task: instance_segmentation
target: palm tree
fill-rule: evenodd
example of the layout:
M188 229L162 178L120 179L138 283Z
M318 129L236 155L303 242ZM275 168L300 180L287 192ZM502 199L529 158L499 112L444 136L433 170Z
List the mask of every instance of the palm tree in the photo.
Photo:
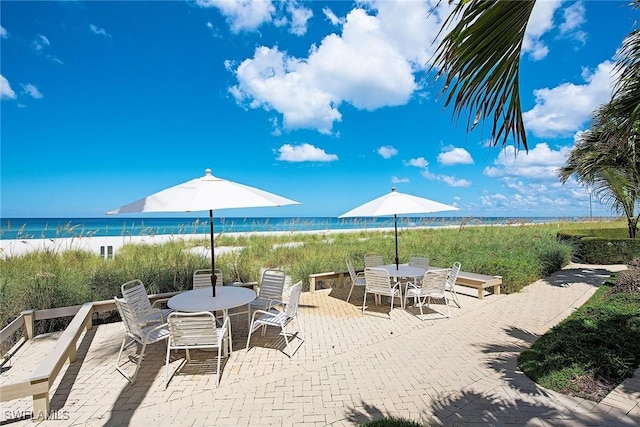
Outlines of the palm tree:
M577 143L568 156L566 164L557 172L562 183L566 182L571 176L575 176L579 183L591 187L594 195L604 204L618 213L623 213L627 218L629 238L636 238L640 216L635 216L635 208L640 202L640 158L634 153L636 147L619 137L619 125L612 117L609 103L597 110L593 119L591 129L581 134Z
M458 0L453 10L444 23L440 31L442 33L453 27L444 37L436 50L430 71L436 70L436 78L445 77L442 93L445 97L445 108L453 104L454 118L458 118L463 111L468 111L467 130L471 130L481 121L492 121L490 140L492 144L505 146L512 137L516 148L528 149L526 132L522 116L519 90L520 72L520 59L526 29L536 0L513 1L509 0ZM637 121L640 96L640 40L637 29L629 35L623 44L618 68L621 72L615 92L616 103L612 103L611 110L619 117L627 117L626 130L638 133L633 124ZM632 0L633 7L640 7L640 0Z
M604 203L619 213L624 213L627 219L629 238L636 238L640 216L635 216L635 207L640 204L640 142L640 32L636 29L626 37L621 48L616 57L616 67L619 77L614 89L611 101L596 110L591 128L579 137L579 141L569 155L566 165L559 170L560 181L564 183L574 174L580 183L592 186L594 194ZM635 1L635 7L640 6L640 1Z
M519 89L520 61L526 28L535 4L535 0L512 1L506 0L460 0L443 24L441 33L454 26L445 36L435 52L431 70L436 69L436 78L444 77L445 108L453 103L454 117L458 119L463 110L468 110L467 130L472 130L480 121L491 120L491 144L505 146L511 137L517 148L528 149L526 131L522 117ZM596 110L591 129L584 133L570 154L566 164L558 173L563 184L574 174L579 183L592 186L594 195L617 212L624 212L627 218L630 237L636 237L639 217L635 217L635 208L640 201L640 72L640 30L634 30L626 37L616 59L617 80L611 101ZM633 0L632 7L640 8L640 0Z

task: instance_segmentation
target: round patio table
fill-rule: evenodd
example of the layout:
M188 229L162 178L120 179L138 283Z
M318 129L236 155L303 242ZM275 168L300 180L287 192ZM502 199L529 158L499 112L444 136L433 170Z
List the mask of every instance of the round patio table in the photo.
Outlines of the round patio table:
M216 286L216 296L212 297L212 290L210 287L204 288L200 288L184 292L170 298L167 303L169 307L176 311L189 312L193 312L210 311L208 312L222 311L225 321L228 317L228 309L238 307L248 304L256 298L256 292L251 289L238 286ZM229 321L229 334L231 337L231 324Z
M412 280L415 285L417 279L423 277L427 270L423 267L411 266L407 264L389 264L387 265L377 266L374 268L380 268L388 271L390 276L395 278L397 280L403 278ZM401 297L401 303L403 309L406 305L406 295L409 283L408 281L405 285L405 288Z

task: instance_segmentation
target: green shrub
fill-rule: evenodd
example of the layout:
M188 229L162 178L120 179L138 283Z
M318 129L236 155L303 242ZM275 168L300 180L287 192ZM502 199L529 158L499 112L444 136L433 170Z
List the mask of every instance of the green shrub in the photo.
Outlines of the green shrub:
M582 229L567 229L557 233L558 240L570 243L574 246L574 259L579 262L598 264L623 264L628 262L635 257L640 257L640 239L629 239L627 227L622 227L612 228L606 227L604 228Z
M362 424L362 426L371 427L422 427L422 424L416 422L405 418L386 417L378 420L372 421Z

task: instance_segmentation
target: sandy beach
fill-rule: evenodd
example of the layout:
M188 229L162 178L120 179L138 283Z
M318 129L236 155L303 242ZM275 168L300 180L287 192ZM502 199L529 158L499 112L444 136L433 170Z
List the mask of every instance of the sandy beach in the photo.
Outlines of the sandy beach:
M41 250L59 251L70 250L84 250L106 257L115 255L125 244L161 244L172 241L209 240L209 233L187 234L132 236L99 236L41 239L8 239L0 240L0 258L5 258L22 255L31 252ZM256 234L265 235L330 234L341 233L362 232L362 229L343 229L339 230L318 230L287 232L277 231L233 233L225 233L225 236L255 235ZM229 251L236 251L239 247L227 246L215 246L216 256ZM208 256L209 252L208 247L195 247L193 251L200 253L204 256ZM365 231L390 231L394 228L377 228Z

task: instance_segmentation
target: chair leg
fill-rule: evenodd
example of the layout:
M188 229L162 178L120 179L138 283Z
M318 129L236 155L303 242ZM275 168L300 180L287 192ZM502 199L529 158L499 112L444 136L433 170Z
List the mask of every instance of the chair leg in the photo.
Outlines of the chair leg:
M281 328L282 334L284 337L286 344L287 352L288 357L291 358L292 356L289 340L288 341L286 330L285 331L286 327L287 326L281 325Z
M127 337L125 335L125 338L124 338L119 351L116 363L116 367L119 371L120 365L120 360L123 350L124 349Z
M354 284L352 283L348 296L346 300L347 304L349 301L350 297L352 294L352 292L354 288Z
M302 328L301 322L299 320L297 315L294 317L296 318L296 322L298 326L298 329L300 333L300 336L301 342L304 342L304 332Z
M217 364L216 383L216 387L219 387L220 379L220 375L221 355L221 351L222 343L219 343L218 349L217 360Z
M457 294L454 287L449 288L451 289L447 289L451 294L453 298L453 300L459 309L460 308L461 308L457 295Z
M366 289L365 289L363 303L362 308L362 312L364 315L366 305L367 293Z
M443 295L445 302L447 314L446 315L447 318L450 318L450 313L448 299L447 300L446 295Z
M134 373L130 381L131 381L132 384L135 383L136 378L145 353L147 342L145 341L142 346L142 347L139 357L138 355L138 359Z
M168 382L168 371L170 355L170 349L168 345L167 346L166 359L164 377L164 381L165 389L167 388Z
M251 330L250 328L248 335L246 346L245 345L245 350L248 351L249 344L250 342L251 334Z

